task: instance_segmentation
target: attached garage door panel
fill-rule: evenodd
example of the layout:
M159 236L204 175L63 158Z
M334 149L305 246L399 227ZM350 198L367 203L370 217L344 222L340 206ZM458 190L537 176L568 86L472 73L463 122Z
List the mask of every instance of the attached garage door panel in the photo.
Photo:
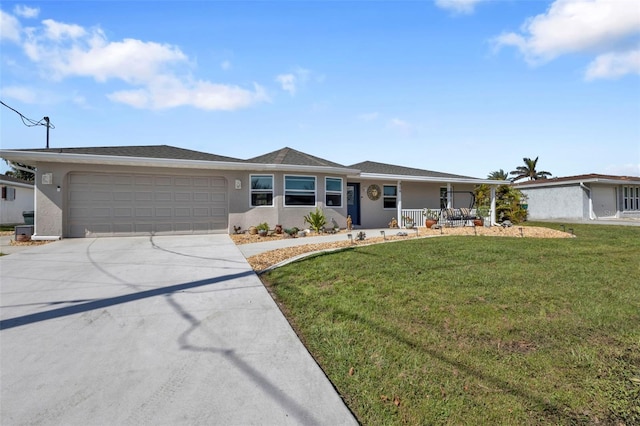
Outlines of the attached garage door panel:
M123 174L106 174L72 173L69 177L68 206L67 212L69 237L132 235L145 234L181 234L226 232L228 227L228 205L226 180L222 177L180 176Z

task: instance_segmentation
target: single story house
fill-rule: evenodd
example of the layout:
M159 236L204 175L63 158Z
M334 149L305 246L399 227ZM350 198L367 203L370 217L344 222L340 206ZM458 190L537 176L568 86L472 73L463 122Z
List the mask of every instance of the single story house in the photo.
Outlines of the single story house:
M556 219L589 220L608 218L640 218L640 177L604 175L600 174L587 174L583 175L534 180L514 185L527 196L528 220L547 219Z
M33 183L9 176L5 175L0 175L1 198L0 201L0 224L7 225L20 224L24 223L24 219L23 212L34 212L34 187Z
M34 239L54 239L66 237L207 233L229 233L265 222L273 229L277 223L288 227L306 228L303 217L317 207L323 210L328 221L344 228L350 215L355 228L371 228L386 227L392 219L410 216L422 222L422 208L468 207L472 200L471 193L476 185L486 183L494 187L508 182L481 179L372 162L366 162L346 166L289 148L285 148L250 159L233 158L164 145L156 146L134 146L0 150L0 157L36 167L35 226Z

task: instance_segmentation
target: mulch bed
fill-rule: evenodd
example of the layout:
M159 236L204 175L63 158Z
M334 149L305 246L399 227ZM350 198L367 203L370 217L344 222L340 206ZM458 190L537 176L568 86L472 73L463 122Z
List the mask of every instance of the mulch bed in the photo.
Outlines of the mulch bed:
M357 230L351 232L354 238L352 243L347 237L347 231L339 232L345 235L345 241L318 243L279 249L252 256L247 259L249 263L256 272L260 272L289 259L308 253L346 248L361 245L366 245L404 239L454 235L509 237L522 238L570 238L574 236L569 233L542 227L520 227L516 226L505 228L498 226L492 227L463 227L438 229L434 230L422 227L418 228L418 232L411 230L390 229L385 231L385 237L379 236L368 236L365 240L359 241L355 240ZM275 238L279 239L288 237L276 234L264 237L248 234L234 234L230 236L237 245L243 244L264 242ZM405 232L407 236L397 236L397 232Z

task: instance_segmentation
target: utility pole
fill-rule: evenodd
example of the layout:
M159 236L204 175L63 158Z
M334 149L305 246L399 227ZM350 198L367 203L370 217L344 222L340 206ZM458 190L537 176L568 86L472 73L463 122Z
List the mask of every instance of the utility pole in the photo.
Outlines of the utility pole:
M50 121L49 117L45 116L44 119L46 123L46 147L48 150L49 146L49 137Z

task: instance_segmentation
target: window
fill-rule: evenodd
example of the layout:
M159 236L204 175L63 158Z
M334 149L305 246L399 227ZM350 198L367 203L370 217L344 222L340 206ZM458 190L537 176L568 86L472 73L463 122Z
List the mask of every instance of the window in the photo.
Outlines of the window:
M15 200L15 188L4 186L2 186L2 199L4 200L11 201Z
M447 208L448 202L447 196L448 192L446 187L441 187L440 190L440 209L444 209Z
M342 207L342 195L343 191L342 184L342 178L334 178L326 177L325 180L325 205L333 207Z
M624 210L640 210L640 186L623 186L623 204Z
M383 207L386 209L393 209L397 208L397 186L393 185L383 185Z
M316 178L313 176L285 176L285 199L284 206L315 206L316 202Z
M273 206L273 175L251 175L251 206Z

